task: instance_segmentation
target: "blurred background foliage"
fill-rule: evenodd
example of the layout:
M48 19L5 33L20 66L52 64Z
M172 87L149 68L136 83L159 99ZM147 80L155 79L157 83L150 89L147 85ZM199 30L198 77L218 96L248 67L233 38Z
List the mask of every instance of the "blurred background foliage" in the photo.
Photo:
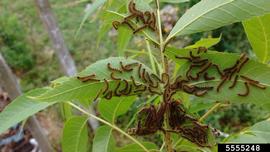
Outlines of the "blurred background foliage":
M23 91L27 91L31 89L47 85L53 80L63 75L59 70L59 65L54 53L46 31L43 26L38 14L33 0L16 1L4 0L0 0L0 50L3 55L14 72L20 80ZM51 1L51 5L67 45L75 61L79 72L88 65L100 59L106 58L110 56L117 56L116 45L116 34L110 31L106 37L97 45L100 24L100 20L94 20L95 16L88 19L81 30L78 37L75 38L75 34L82 20L86 6L91 2L86 0L82 1L63 0ZM207 121L216 127L226 132L236 132L261 120L266 117L266 113L262 110L250 104L241 104L219 109L216 113L210 116ZM177 38L177 42L183 42L182 47L193 43L204 37L219 37L222 33L222 39L220 43L213 48L218 51L241 52L251 52L251 48L248 41L241 23L237 23L210 32L206 32ZM191 6L200 0L191 0L190 2L182 4L176 4L172 7L178 7L178 18ZM119 126L127 124L135 112L132 108L129 113L119 119ZM138 48L143 50L144 45L141 44L137 38L133 38L130 48ZM137 109L137 106L132 107Z

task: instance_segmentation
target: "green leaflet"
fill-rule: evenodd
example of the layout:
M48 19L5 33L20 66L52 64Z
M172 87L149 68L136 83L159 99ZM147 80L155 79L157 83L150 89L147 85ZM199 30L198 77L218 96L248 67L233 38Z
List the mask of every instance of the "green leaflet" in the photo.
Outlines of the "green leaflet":
M95 136L93 142L93 146L92 151L95 152L114 152L115 150L114 151L115 144L114 140L112 136L112 128L111 128L108 126L100 126L97 130L95 134Z
M40 89L36 89L29 92L18 97L9 104L0 114L0 134L7 130L10 127L28 118L28 117L33 115L41 110L42 110L55 103L53 102L49 103L45 102L39 102L36 100L31 99L26 96L29 96L40 95L45 92L49 90L48 88L44 88Z
M268 87L264 90L254 87L250 86L250 94L245 97L238 96L237 94L245 91L244 81L238 78L237 85L232 89L227 88L233 83L231 82L226 82L222 87L219 93L216 92L216 87L221 81L220 77L214 67L207 71L211 76L215 76L216 79L208 81L201 79L197 81L192 81L191 84L199 86L214 86L215 88L214 90L210 91L205 95L200 98L205 100L216 101L222 101L220 102L228 101L238 103L252 103L270 110L270 79L269 75L270 73L270 69L268 65L262 64L257 62L253 60L249 60L247 64L244 65L239 74L240 74L261 82L262 84ZM226 53L222 53L213 51L208 51L208 53L202 54L202 58L209 59L213 63L217 64L223 69L230 67L235 64L236 60L239 59L239 55ZM180 60L175 58L175 55L184 56L189 56L189 49L180 49L168 48L166 51L166 55L177 63L179 64L183 64L179 71L180 75L184 76L190 64L185 60ZM192 53L195 54L196 50Z
M270 21L269 23L270 18L270 14L269 14L262 16L258 17L254 17L251 19L243 22L243 25L248 38L250 43L252 47L254 52L259 59L262 63L266 63L269 61L270 55L270 31L269 26L270 28Z
M88 149L89 143L88 138L87 123L88 117L84 116L77 116L73 117L66 122L63 131L62 148L63 152L85 152L89 151Z
M211 0L202 0L189 9L177 22L167 38L166 41L167 42L172 38L177 35L183 35L212 30L222 26L241 21L251 18L251 17L263 15L270 12L270 1L268 0Z
M116 122L116 118L121 115L125 114L128 110L131 105L132 105L136 98L135 96L132 96L128 97L113 97L109 102L105 100L101 100L98 104L98 109L102 117L106 119L109 122L113 124Z
M270 122L269 120L265 120L267 121L264 121L257 123L251 127L244 130L238 134L235 134L230 136L224 140L227 143L269 143L270 141Z

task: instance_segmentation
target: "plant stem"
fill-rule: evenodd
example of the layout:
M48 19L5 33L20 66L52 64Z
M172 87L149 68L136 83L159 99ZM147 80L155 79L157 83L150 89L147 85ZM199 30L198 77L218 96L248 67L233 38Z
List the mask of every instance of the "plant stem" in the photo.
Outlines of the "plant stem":
M221 103L217 103L207 111L198 121L201 122L206 118L213 112L217 109L223 104Z
M158 27L159 33L158 31L159 35L159 38L160 42L159 42L161 58L163 66L163 71L164 73L168 73L168 65L167 60L164 54L165 44L163 41L163 37L162 32L161 22L160 9L159 0L155 0L157 8L156 12L157 14ZM164 139L166 150L168 152L172 152L173 150L172 145L171 134L169 132L165 132ZM169 115L165 114L165 122L166 127L169 126L168 121L168 116ZM160 74L162 74L161 72Z
M89 113L83 109L76 105L70 102L67 103L69 104L73 107L80 111L88 116L93 118L107 125L116 130L120 133L124 135L128 138L133 141L137 144L146 152L151 152L148 149L137 140L122 130L116 126L98 117L94 115Z
M155 0L157 7L156 13L157 13L158 29L159 37L160 43L159 41L160 45L159 43L160 49L161 59L163 64L164 72L166 72L168 67L163 51L164 51L164 45L162 32L161 21L160 13L159 8L160 10L159 1L160 0Z

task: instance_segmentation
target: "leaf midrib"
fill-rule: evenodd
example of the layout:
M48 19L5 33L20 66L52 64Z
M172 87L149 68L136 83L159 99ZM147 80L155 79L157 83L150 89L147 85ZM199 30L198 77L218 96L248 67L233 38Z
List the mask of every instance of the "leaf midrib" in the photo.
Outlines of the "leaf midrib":
M84 125L87 121L88 120L86 117L85 121L84 121L82 126L80 127L78 137L77 135L77 140L75 141L78 141L75 147L77 148L75 148L76 152L79 152L78 148L79 144L79 139L82 131L84 127Z

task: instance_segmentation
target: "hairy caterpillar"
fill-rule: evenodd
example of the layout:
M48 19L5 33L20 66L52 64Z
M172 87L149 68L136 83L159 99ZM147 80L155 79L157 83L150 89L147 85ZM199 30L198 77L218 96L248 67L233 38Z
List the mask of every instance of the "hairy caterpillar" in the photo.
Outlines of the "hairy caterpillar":
M96 75L97 74L90 74L92 75L82 77L78 76L77 75L77 79L78 79L83 82L92 81L101 81L97 79L95 79Z
M116 96L120 96L122 95L118 93L118 89L119 89L121 83L119 82L121 81L118 81L115 89L114 90L114 95Z
M117 78L114 76L114 72L113 71L110 75L112 80L121 80L121 78Z
M131 78L132 82L136 89L137 88L141 86L143 85L141 84L136 84L135 80L133 76L131 76Z
M143 78L141 76L141 72L142 64L139 64L138 70L138 74L139 78Z
M204 79L207 80L214 80L216 78L212 76L211 78L207 72L204 74Z
M238 93L238 96L247 96L249 93L249 86L247 82L243 83L245 84L246 92L242 93Z
M110 90L107 94L106 93L104 97L106 97L104 98L108 100L112 98L112 93L114 93Z
M133 70L133 67L132 69L130 65L123 65L123 63L124 62L120 61L120 64L123 71L128 71L128 72Z
M238 79L239 77L239 75L236 75L231 86L229 88L231 89L235 87Z
M107 64L108 69L114 72L118 72L122 73L122 71L116 68L114 68L110 65L112 64L110 63Z
M107 80L105 79L104 78L105 86L105 87L102 94L104 95L108 90L109 88L109 84Z
M136 93L138 92L142 92L146 91L147 87L145 86L141 86L143 87L133 91Z

